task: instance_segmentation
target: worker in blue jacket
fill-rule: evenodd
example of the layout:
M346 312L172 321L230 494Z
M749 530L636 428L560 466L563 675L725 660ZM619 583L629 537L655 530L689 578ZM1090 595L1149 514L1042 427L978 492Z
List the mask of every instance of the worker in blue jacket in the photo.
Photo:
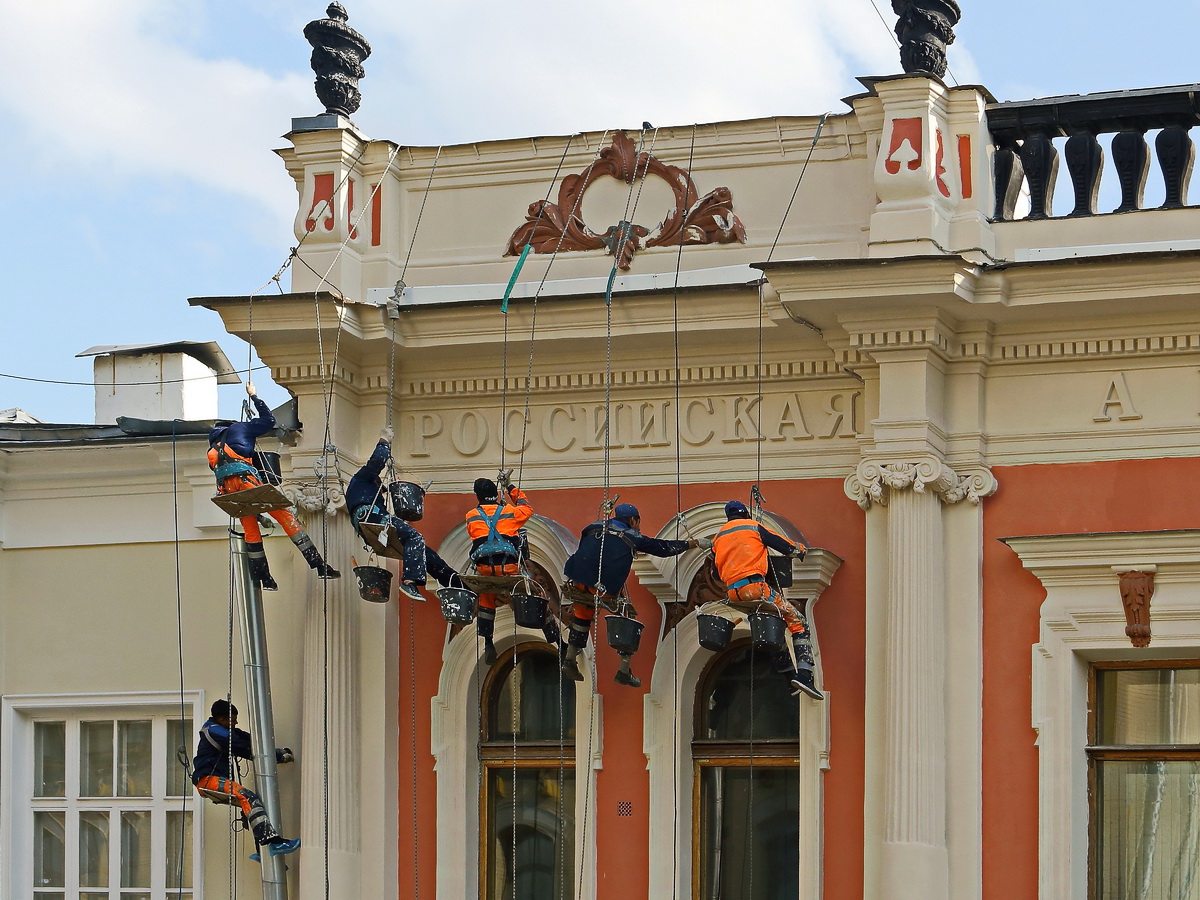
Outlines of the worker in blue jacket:
M708 540L661 540L644 536L640 531L640 513L633 504L623 503L616 506L611 519L592 523L583 530L578 547L564 565L564 572L574 590L566 649L562 665L563 673L577 681L583 680L576 661L579 653L587 644L597 602L605 606L617 601L620 613L636 618L636 612L628 602L619 600L637 552L663 558L675 556L695 547L712 548ZM620 666L614 680L621 684L637 687L642 683L630 670L631 654L620 653Z
M269 407L256 393L253 383L247 382L246 391L258 415L245 423L218 419L209 433L208 461L215 474L219 494L227 494L259 486L263 483L254 461L256 439L275 428L276 421ZM339 572L325 562L311 539L290 509L282 508L268 512L284 529L311 568L323 579L339 578ZM270 573L257 516L252 515L239 518L244 534L251 577L264 590L277 591L277 585Z
M428 574L432 574L442 586L451 586L458 573L426 545L423 537L411 524L389 513L385 498L387 490L381 479L383 469L391 457L391 442L395 436L391 426L384 428L371 456L350 480L346 492L346 504L356 531L363 522L387 526L395 532L403 548L402 571L400 590L412 599L424 600L418 588L426 584Z
M239 783L238 759L253 759L250 733L237 728L238 707L221 698L210 707L211 716L200 729L196 755L193 762L192 780L201 796L224 795L240 806L258 847L265 845L272 856L294 853L300 847L300 840L283 838L273 826L259 796ZM276 761L281 764L294 761L294 753L288 748L276 748Z

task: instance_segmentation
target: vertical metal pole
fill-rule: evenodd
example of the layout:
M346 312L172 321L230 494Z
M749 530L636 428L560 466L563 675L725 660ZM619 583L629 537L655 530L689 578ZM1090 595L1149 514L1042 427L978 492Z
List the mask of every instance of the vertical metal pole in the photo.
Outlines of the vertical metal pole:
M238 577L235 581L238 595L249 723L254 754L255 788L273 825L278 829L281 823L273 718L265 626L259 585L250 576L245 540L242 534L230 534L231 552ZM283 858L272 856L264 846L260 854L263 900L287 900L286 868Z

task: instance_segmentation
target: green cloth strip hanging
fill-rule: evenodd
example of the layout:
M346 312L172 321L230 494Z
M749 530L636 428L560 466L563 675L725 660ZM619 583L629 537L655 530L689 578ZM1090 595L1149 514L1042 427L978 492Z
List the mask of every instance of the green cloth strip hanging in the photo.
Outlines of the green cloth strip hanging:
M514 288L522 268L531 250L531 244L526 243L520 255L506 288L501 306L501 312L507 315L510 297Z

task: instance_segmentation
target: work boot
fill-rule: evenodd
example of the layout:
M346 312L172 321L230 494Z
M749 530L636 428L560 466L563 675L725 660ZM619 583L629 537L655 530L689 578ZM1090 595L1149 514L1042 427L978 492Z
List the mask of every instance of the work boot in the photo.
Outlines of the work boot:
M484 640L483 661L489 667L495 664L497 660L497 654L493 642L495 609L480 608L476 620L476 631L478 636Z
M640 687L643 682L630 670L631 657L623 654L620 657L620 666L614 677L615 681L620 684L632 687Z
M799 696L802 692L815 700L820 701L824 699L823 693L816 687L813 668L802 662L799 669L792 676L790 680L793 696Z
M401 582L399 586L399 591L415 601L424 602L425 598L421 593L417 584L410 582Z
M261 542L246 542L247 558L249 570L252 580L258 584L265 591L277 591L278 587L269 570L268 562Z
M340 578L340 573L323 560L320 553L306 532L302 531L291 537L292 541L300 551L305 560L321 579L335 579Z
M581 683L584 679L583 675L578 666L578 657L580 652L580 648L570 644L560 646L561 660L560 667L563 674L572 680Z

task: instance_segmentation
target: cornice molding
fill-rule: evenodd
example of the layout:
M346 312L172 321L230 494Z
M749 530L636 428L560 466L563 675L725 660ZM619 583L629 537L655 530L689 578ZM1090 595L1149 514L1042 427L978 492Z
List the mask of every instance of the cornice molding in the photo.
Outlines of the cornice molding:
M982 499L996 493L998 483L991 471L983 467L961 474L936 457L927 457L914 461L894 461L866 460L860 463L856 471L847 477L844 484L845 494L864 510L869 510L873 505L886 506L891 492L910 489L917 493L931 491L945 504L955 504L965 500L973 505L978 505Z

